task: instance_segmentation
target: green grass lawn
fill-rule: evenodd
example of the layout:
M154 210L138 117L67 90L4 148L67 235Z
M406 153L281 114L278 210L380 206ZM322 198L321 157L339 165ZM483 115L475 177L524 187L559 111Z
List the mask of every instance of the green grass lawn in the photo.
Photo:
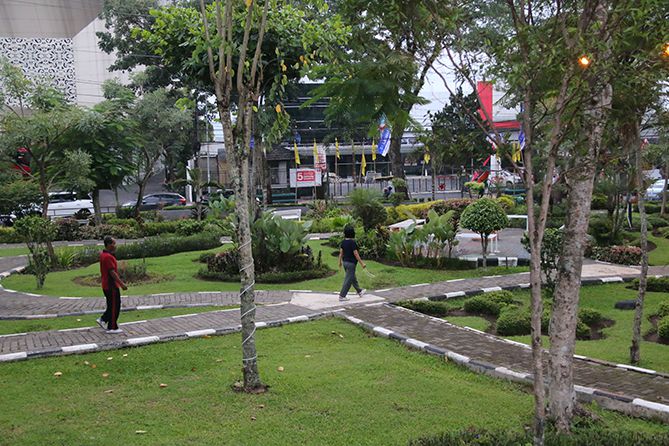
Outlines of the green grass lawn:
M210 444L245 445L405 445L410 439L471 426L518 431L531 423L532 401L528 388L475 374L432 356L409 350L390 340L373 337L342 321L332 319L258 331L257 338L261 376L271 389L266 395L250 395L233 392L230 385L240 377L240 337L235 335L160 344L130 349L0 364L0 427L0 437L4 444L21 445L206 445ZM602 426L659 433L667 427L657 423L632 419L612 412L600 412Z
M25 255L29 253L29 249L25 246L21 246L23 247L9 248L4 248L0 249L0 257L8 257L12 256Z
M581 294L580 307L586 307L593 308L601 312L604 317L616 321L613 326L603 329L605 337L599 340L576 341L576 353L582 355L618 363L629 364L629 349L631 341L634 311L614 309L614 303L620 300L636 298L637 291L626 288L626 284L610 284L585 286L581 288ZM639 366L669 373L669 345L663 345L653 342L641 341L641 362ZM644 310L644 318L642 324L642 334L646 333L652 326L646 317L655 311L662 301L669 301L669 293L661 293L653 292L646 295ZM458 325L481 329L480 325L474 327L468 317L464 322L459 318L446 317L445 319ZM529 305L529 291L521 291L513 293L517 299ZM531 343L530 336L514 336L509 338L527 344ZM544 336L544 346L548 348L548 337Z
M146 258L148 272L173 275L173 280L152 284L130 287L126 294L135 295L170 292L213 291L239 291L239 284L230 282L202 281L194 277L198 270L205 265L196 261L201 252L186 252L163 257ZM429 283L458 278L510 273L526 271L526 267L498 267L482 269L455 271L438 271L426 269L408 268L388 266L374 261L367 261L368 269L376 277L372 278L359 268L357 275L361 286L371 290L422 283ZM1 282L5 288L21 291L56 296L97 296L102 294L98 287L87 287L78 285L71 281L76 277L99 274L99 264L94 264L84 268L48 274L43 290L36 289L34 276L14 274ZM324 278L286 284L258 284L256 289L271 290L306 289L317 291L335 291L340 289L344 274L339 270L335 275ZM321 249L323 262L337 271L337 257L330 255L335 249L321 245L322 241L310 241L309 243L316 255ZM138 259L127 262L132 263L142 261Z
M97 327L95 320L99 315L89 314L88 315L70 316L55 318L31 320L0 320L0 335L18 333L53 330L94 326ZM206 306L208 307L186 308L173 308L153 310L122 311L119 317L119 323L121 323L186 314L197 313L220 310L232 307L224 307Z
M649 233L648 240L656 245L656 249L649 252L649 265L669 265L669 239L662 237L656 237Z
M485 319L481 317L475 316L448 316L443 319L449 322L456 325L461 326L466 326L478 330L482 331L486 331L491 324Z

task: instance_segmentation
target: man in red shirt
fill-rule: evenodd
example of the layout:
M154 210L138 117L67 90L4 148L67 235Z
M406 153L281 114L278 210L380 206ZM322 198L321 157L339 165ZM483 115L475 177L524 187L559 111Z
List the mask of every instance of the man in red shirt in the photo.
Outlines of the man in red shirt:
M121 304L120 293L120 288L127 291L127 287L121 279L118 273L117 261L114 253L116 249L116 241L110 236L104 237L104 249L100 255L101 284L106 300L106 310L102 316L95 321L108 333L122 333L117 324Z

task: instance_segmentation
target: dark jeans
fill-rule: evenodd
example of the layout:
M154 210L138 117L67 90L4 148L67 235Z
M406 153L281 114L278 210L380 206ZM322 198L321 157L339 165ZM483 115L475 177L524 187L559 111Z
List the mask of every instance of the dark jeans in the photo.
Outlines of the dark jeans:
M343 261L343 265L345 272L345 276L342 288L339 294L340 297L345 297L352 285L359 294L362 290L359 285L357 279L355 275L356 267L357 263L351 262Z
M118 329L117 321L120 313L121 302L120 289L118 288L114 287L110 289L102 289L106 298L106 304L107 306L105 311L101 317L101 320L106 323L109 330Z

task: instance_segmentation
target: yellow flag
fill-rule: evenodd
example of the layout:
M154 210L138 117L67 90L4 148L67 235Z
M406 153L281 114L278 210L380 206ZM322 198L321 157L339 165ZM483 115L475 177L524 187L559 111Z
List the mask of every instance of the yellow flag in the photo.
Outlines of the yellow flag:
M522 159L522 152L520 148L520 144L518 143L514 143L512 149L512 158L513 162L520 162Z
M424 157L424 163L427 164L429 163L431 158L430 154L429 147L425 146L426 152L425 150Z
M315 166L318 162L318 153L316 140L314 138L313 150L314 164Z
M365 156L364 145L362 147L362 151L361 170L361 175L364 176L365 176L366 168L366 160Z
M296 165L300 165L301 164L297 144L298 143L294 142L294 149L295 163Z
M372 143L372 160L374 161L376 160L377 150L376 144L373 138Z
M339 145L338 140L339 139L335 138L336 157L338 159L340 159Z

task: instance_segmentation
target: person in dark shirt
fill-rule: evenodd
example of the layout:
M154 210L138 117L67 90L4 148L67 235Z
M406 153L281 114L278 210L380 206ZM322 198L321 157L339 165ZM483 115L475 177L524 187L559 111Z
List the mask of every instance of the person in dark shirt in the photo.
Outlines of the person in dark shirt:
M351 286L354 287L360 298L365 293L364 289L360 288L355 273L358 261L364 270L366 265L361 259L358 251L358 247L355 241L355 233L354 228L350 226L345 226L344 231L345 240L341 241L339 259L339 270L343 265L345 272L345 278L339 296L339 301L344 301L348 300L347 295Z
M116 247L116 241L110 236L104 237L104 249L100 255L101 284L106 300L107 306L106 310L102 316L95 321L109 333L120 333L123 331L118 327L117 322L121 307L120 288L127 291L127 287L119 276L116 258L114 254Z

